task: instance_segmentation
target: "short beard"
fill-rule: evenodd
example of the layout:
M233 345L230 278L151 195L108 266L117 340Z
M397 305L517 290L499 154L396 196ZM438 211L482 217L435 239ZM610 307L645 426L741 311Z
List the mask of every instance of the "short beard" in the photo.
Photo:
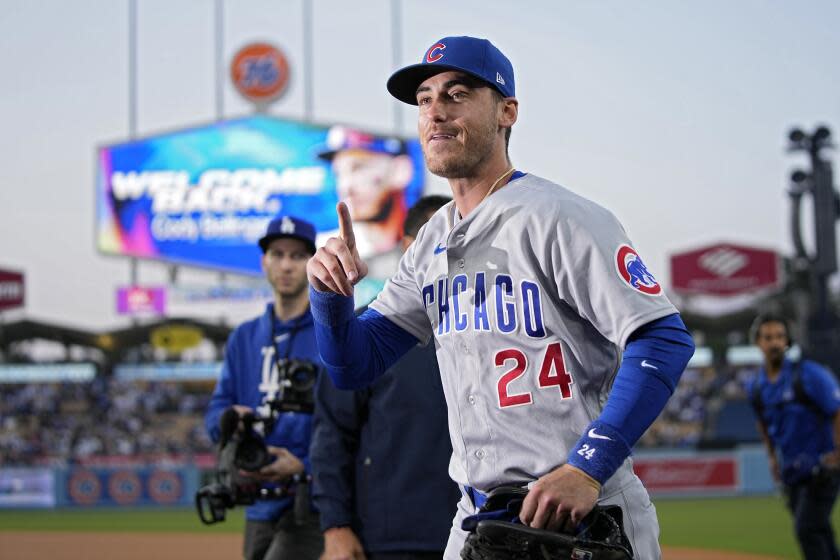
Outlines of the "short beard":
M289 288L285 288L281 289L275 288L274 291L280 296L285 299L295 299L299 297L307 290L308 286L308 280L305 276L299 285Z
M495 122L488 122L486 127L477 130L473 142L468 138L464 146L464 155L460 158L441 158L432 162L425 152L424 154L426 165L430 172L438 176L449 179L472 177L476 175L479 167L491 156L499 129Z
M782 352L776 353L777 352L768 353L766 360L767 360L768 364L775 368L777 368L781 366L784 360L785 356L785 352L783 350Z

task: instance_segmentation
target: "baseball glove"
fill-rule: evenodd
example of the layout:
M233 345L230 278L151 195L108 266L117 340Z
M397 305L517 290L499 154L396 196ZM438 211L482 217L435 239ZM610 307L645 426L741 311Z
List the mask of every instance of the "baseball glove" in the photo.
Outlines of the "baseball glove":
M596 506L580 524L574 535L527 527L519 522L518 515L526 490L515 488L501 488L493 491L479 513L466 519L462 526L469 533L461 553L462 560L633 560L632 548L622 528L622 512L619 506Z

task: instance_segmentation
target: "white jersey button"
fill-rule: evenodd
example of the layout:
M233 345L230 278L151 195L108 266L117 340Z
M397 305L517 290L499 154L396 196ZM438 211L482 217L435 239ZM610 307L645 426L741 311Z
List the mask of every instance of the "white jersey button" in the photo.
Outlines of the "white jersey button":
M474 395L469 395L468 400L469 403L474 405L476 403L476 399Z
M463 268L465 267L465 263L464 259L460 259L457 264L459 268Z
M482 449L480 449L475 452L475 456L480 460L483 459L486 455L485 451Z

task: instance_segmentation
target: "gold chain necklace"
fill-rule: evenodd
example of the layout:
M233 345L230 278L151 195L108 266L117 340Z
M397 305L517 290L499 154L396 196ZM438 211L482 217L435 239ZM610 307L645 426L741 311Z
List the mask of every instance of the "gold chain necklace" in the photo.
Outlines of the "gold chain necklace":
M499 177L497 179L492 185L488 191L482 199L479 204L485 200L495 189L500 183L506 177L514 172L514 167L512 167L507 170Z
M516 169L512 167L507 170L499 177L495 181L479 203L480 204L493 192L503 179L512 174ZM450 231L454 227L455 223L455 215L458 211L457 207L453 203L452 210L447 217L448 224Z

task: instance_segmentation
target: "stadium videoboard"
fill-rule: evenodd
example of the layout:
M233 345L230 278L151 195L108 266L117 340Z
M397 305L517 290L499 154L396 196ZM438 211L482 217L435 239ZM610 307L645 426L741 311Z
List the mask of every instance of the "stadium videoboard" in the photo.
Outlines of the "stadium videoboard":
M419 141L372 134L344 127L315 125L265 116L253 116L101 147L97 159L97 247L101 253L151 259L260 275L259 250L256 244L271 219L282 212L312 221L319 233L338 229L335 206L341 194L337 188L336 154L343 149L366 153L371 159L387 157L405 164L398 174L386 160L362 172L355 168L356 175L366 181L367 188L398 191L400 207L411 205L422 193L425 172ZM346 193L348 204L369 205L370 192L357 188ZM393 196L363 219L375 220L395 205ZM377 236L375 254L393 250L396 245L382 246Z

